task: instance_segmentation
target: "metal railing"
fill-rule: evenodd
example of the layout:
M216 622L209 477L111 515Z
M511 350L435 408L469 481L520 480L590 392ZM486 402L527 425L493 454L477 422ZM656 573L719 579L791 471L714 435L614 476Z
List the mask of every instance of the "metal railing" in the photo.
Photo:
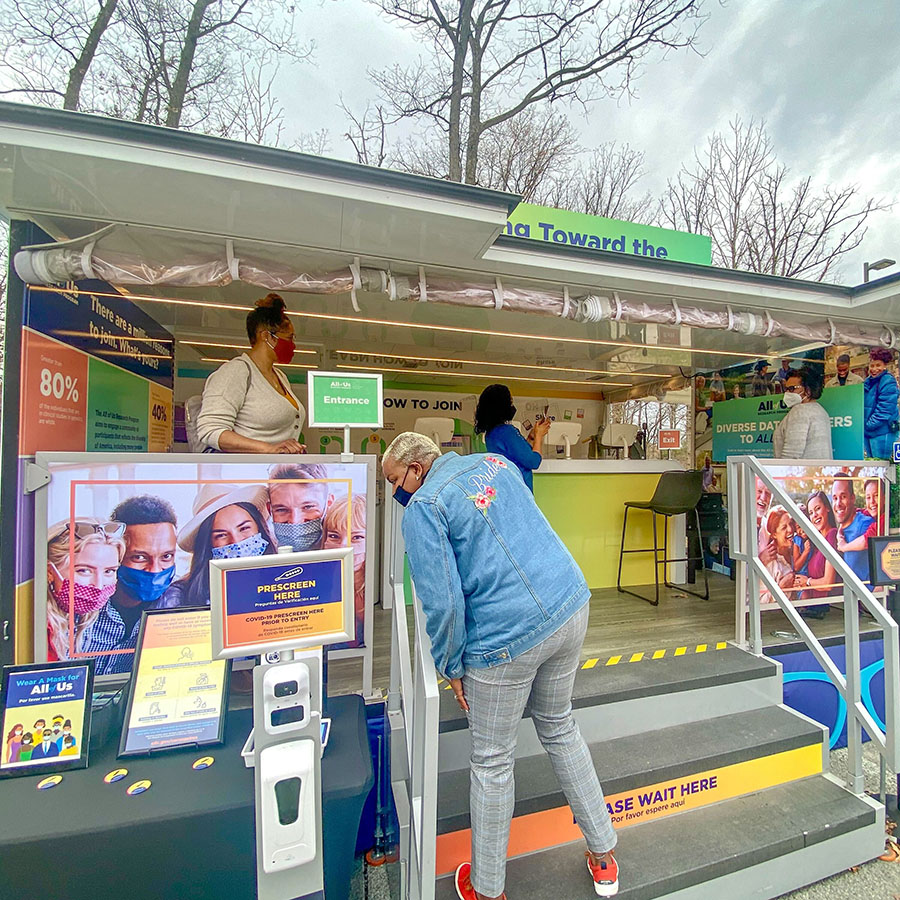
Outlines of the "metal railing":
M764 586L813 654L846 705L849 772L847 786L854 794L864 794L862 735L864 729L886 764L896 771L900 766L900 650L898 646L898 624L790 497L755 456L741 456L727 459L729 498L728 510L730 555L741 564L738 580L746 583L749 608L749 648L757 657L762 655L760 586ZM803 528L812 543L832 566L843 583L844 629L846 676L841 672L758 555L758 530L756 526L756 478ZM860 605L870 613L883 632L885 699L884 731L862 702L861 691L860 633L858 611ZM743 603L738 614L744 616Z
M385 555L387 578L393 597L391 613L391 668L387 702L391 744L391 782L400 825L401 900L433 900L435 890L439 714L440 701L438 684L422 610L413 585L411 606L407 606L404 585L405 552L400 527L403 509L389 500L385 510L384 536L389 548ZM408 609L413 613L413 647L411 651Z

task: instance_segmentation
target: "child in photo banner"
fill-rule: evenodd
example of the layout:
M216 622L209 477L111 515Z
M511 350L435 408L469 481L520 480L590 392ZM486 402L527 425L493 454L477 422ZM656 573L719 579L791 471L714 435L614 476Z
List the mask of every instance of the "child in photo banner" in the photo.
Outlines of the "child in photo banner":
M349 546L353 548L355 639L361 643L364 639L366 536L366 497L360 494L353 496L350 518L350 533L348 541L348 502L346 498L339 500L331 506L325 517L325 536L323 549L337 548Z
M102 522L96 518L84 517L75 520L71 527L74 532L73 544L69 521L60 522L50 528L47 549L48 559L47 576L48 580L47 615L48 660L53 661L70 658L70 620L74 625L73 644L76 652L85 652L89 639L88 633L116 590L117 571L126 550L122 538L124 524L112 522ZM70 546L75 550L70 558Z

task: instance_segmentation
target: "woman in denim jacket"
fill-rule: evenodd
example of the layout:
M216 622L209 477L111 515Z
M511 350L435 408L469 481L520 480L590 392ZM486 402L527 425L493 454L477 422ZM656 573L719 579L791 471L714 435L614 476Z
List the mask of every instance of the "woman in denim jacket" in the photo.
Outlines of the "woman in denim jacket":
M426 436L404 432L386 450L381 466L397 500L406 507L402 529L414 584L424 612L436 668L450 683L460 707L467 712L472 741L470 807L472 831L472 863L462 863L455 874L460 900L484 900L503 896L508 838L514 803L513 769L518 725L528 701L533 723L588 845L587 864L598 896L613 896L618 889L618 869L611 852L617 840L590 754L572 714L571 697L588 620L589 589L578 566L538 508L515 466L498 454L446 455Z

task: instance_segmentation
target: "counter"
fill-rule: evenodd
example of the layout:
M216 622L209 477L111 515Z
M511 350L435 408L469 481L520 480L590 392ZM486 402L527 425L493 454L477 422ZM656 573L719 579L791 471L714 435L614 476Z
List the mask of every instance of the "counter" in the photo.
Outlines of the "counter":
M625 502L650 500L663 471L683 471L684 466L675 460L547 459L534 474L534 490L536 501L583 571L591 589L614 588L616 584ZM624 556L622 583L627 586L653 584L652 553ZM630 513L626 548L652 546L652 518L649 512ZM669 553L673 556L685 555L674 550L684 546L685 525L683 516L669 518ZM669 581L684 583L686 566L681 563L669 566ZM662 539L660 518L660 545Z

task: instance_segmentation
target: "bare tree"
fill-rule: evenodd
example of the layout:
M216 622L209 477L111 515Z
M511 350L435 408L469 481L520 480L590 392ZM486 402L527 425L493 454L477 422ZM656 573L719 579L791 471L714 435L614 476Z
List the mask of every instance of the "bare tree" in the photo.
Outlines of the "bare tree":
M7 79L13 85L0 93L18 95L32 102L45 105L60 103L66 109L81 109L81 94L92 66L97 58L101 41L115 21L118 0L72 0L65 4L49 4L41 0L4 0L0 5L0 45L2 49L2 64Z
M817 194L810 177L791 182L788 169L778 162L763 122L733 120L726 134L712 134L702 155L697 153L692 167L684 166L674 180L670 180L659 205L659 224L711 236L713 264L783 276L822 280L830 274L841 257L858 246L865 235L865 223L870 213L889 207L874 198L862 199L857 186L837 188L827 186Z
M221 133L234 139L269 146L279 146L282 140L284 125L284 109L275 96L273 86L278 70L277 63L267 69L264 59L260 58L251 62L243 62L239 76L240 90L231 94L224 99Z
M692 46L700 20L700 0L471 0L372 0L387 14L415 29L432 42L435 57L409 68L395 67L373 74L395 119L410 118L437 125L446 137L449 179L477 183L480 148L486 134L538 103L562 101L588 103L601 96L620 96L628 92L644 59L656 48L670 49Z
M592 215L635 222L649 222L655 211L655 202L648 192L638 196L635 188L644 175L644 152L632 149L629 144L620 145L613 142L607 142L597 147L571 169L556 173L542 188L538 196L542 204L578 211Z
M386 164L388 158L387 123L383 105L368 103L361 115L354 113L341 97L339 105L349 120L348 130L343 136L352 146L358 162L365 165L380 167Z

